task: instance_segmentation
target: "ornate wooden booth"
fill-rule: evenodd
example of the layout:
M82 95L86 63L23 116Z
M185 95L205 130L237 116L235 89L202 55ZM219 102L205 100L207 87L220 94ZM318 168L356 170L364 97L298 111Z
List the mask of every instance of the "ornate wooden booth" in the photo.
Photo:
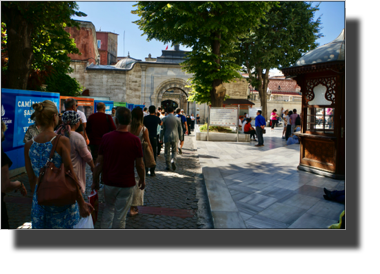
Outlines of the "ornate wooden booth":
M285 76L295 79L301 88L302 95L301 126L301 133L296 134L300 137L300 162L298 169L322 175L336 179L344 179L345 171L345 34L343 30L339 36L333 41L317 48L307 53L297 61L295 65L291 67L282 69Z

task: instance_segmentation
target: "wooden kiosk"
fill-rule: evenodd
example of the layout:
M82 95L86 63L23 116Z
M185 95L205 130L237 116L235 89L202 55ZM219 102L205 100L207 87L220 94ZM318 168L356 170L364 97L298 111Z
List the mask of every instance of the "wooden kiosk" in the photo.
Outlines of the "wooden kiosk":
M285 76L295 79L301 88L302 95L301 126L301 133L297 133L300 139L300 162L298 169L322 175L336 179L344 179L345 175L345 33L344 29L339 36L333 41L317 48L309 52L299 59L293 67L281 69Z

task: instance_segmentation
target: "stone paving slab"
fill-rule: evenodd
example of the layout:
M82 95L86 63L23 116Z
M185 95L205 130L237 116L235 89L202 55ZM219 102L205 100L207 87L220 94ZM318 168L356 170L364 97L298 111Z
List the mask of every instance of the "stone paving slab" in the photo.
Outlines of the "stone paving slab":
M215 228L229 228L234 229L238 227L254 229L326 229L329 225L338 222L340 213L345 209L344 205L329 201L325 201L323 197L323 188L341 190L345 190L345 181L332 179L298 170L299 158L299 145L286 146L286 141L281 138L282 128L277 128L273 130L267 129L267 134L264 135L264 147L255 147L256 142L245 143L229 142L214 142L196 141L198 153L208 189L211 212ZM237 208L240 218L224 215L214 208L223 203L224 208ZM226 198L226 186L232 199ZM241 219L245 223L242 227ZM231 158L220 155L229 155Z

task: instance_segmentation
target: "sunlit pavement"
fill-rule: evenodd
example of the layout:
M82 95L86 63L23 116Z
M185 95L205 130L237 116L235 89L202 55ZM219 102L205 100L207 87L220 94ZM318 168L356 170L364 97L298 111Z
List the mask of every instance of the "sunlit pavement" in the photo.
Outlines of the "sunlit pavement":
M286 146L285 140L281 139L282 128L278 127L272 131L269 127L264 137L264 147L254 147L258 142L213 142L195 141L194 134L186 138L183 154L178 157L177 172L166 172L163 155L158 157L157 177L147 177L147 185L144 206L140 208L140 215L127 218L126 228L143 229L170 229L227 228L236 229L241 228L282 229L287 228L310 229L324 229L337 221L345 205L323 200L323 188L339 190L345 189L345 182L332 179L296 170L299 160L299 145ZM28 197L22 197L20 193L8 193L5 199L8 210L10 227L14 229L30 221L31 193L26 173L11 179L23 181L28 190ZM89 193L93 175L88 171L86 195ZM100 192L100 219L104 205L102 194ZM94 227L99 228L99 220Z
M258 142L215 142L197 141L196 143L213 218L214 228L227 228L236 229L241 228L282 229L288 228L301 229L325 229L330 225L338 222L339 216L344 209L344 205L334 202L328 201L323 198L323 187L332 190L345 190L345 182L297 170L300 156L298 144L286 146L286 140L281 138L283 127L278 127L273 130L267 127L264 136L264 147L254 147Z

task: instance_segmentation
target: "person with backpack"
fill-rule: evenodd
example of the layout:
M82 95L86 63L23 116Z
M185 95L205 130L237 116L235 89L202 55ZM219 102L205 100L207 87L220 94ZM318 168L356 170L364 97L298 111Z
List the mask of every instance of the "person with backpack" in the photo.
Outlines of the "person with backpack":
M301 125L300 117L297 113L297 110L295 109L293 109L293 113L294 114L290 115L291 125L291 134L293 134L296 126L296 120L298 121L297 124Z
M181 114L181 109L177 109L176 112L176 117L180 119L184 134L183 133L179 140L180 142L180 147L178 148L179 154L182 154L182 149L184 142L184 135L187 134L188 134L188 129L187 120L185 116Z

